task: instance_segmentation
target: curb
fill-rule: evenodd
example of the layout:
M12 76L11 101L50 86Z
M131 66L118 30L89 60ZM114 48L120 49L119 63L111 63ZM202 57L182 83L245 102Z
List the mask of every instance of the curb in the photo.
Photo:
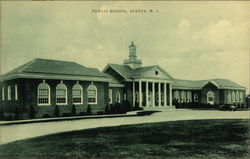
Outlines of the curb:
M27 120L11 121L6 121L0 122L0 125L12 125L21 124L38 123L46 122L63 121L73 120L86 119L90 119L107 118L111 118L122 117L126 117L141 116L136 113L134 115L134 113L132 114L123 114L107 115L90 116L85 116L69 117L63 117L53 118L39 119Z

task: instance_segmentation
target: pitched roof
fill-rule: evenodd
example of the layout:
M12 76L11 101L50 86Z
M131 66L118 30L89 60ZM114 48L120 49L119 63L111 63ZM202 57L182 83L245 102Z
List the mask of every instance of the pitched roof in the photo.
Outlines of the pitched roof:
M220 88L220 89L233 88L241 89L245 89L246 88L230 80L226 79L220 79L216 78L218 79L199 80L195 81L190 80L174 79L173 82L173 88L191 89L202 89L206 84L210 82L214 84Z
M153 65L144 67L140 67L135 69L133 69L130 67L126 65L114 64L108 64L104 70L105 73L105 70L109 67L113 68L116 72L120 74L125 80L128 79L129 79L141 76L145 73L151 70L156 67L157 67L162 70L165 74L171 78L172 78L169 74L157 65Z
M0 76L0 79L4 79L19 75L47 75L52 76L56 75L65 76L72 76L70 77L79 76L84 76L102 78L107 78L103 73L96 69L90 68L85 67L77 63L69 61L63 61L55 60L43 59L37 58L7 73Z

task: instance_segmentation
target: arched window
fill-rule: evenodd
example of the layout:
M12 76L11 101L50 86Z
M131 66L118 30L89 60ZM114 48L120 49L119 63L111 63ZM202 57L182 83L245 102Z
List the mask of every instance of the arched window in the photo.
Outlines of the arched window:
M38 106L43 105L50 105L50 88L48 84L44 82L42 84L41 82L38 86L37 91L37 100Z
M235 92L233 90L232 95L232 102L235 102Z
M119 103L120 103L120 95L119 90L116 94L116 102Z
M196 92L194 95L194 102L198 102L198 94Z
M65 84L61 82L61 83L57 85L56 90L56 104L61 105L67 104L67 88Z
M213 104L214 102L214 95L213 91L208 91L207 94L207 101L209 104Z
M231 102L231 92L229 90L228 95L228 102Z
M72 89L72 92L73 104L82 104L83 102L83 98L82 100L83 96L83 95L82 91L83 93L82 86L81 85L77 83L77 84L74 85Z
M176 90L174 94L175 98L179 103L180 101L180 95L179 91Z
M236 95L236 102L239 102L239 92L237 90Z
M88 96L88 103L91 104L97 104L97 90L96 86L92 83L92 84L88 86L87 92Z
M185 102L186 101L185 92L186 91L181 91L181 102Z

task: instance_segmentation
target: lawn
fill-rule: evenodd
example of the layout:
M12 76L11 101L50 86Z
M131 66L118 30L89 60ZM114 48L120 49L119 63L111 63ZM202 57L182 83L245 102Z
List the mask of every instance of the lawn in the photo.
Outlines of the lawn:
M0 146L0 158L16 158L20 159L25 158L37 158L41 159L52 158L56 158L60 159L67 158L84 158L101 159L126 158L133 159L137 158L144 159L182 158L196 158L227 159L234 158L245 159L250 158L249 147L250 142L249 135L249 124L250 120L232 119L227 119L223 120L194 120L166 122L143 124L124 126L100 128L62 133L40 137L18 141Z

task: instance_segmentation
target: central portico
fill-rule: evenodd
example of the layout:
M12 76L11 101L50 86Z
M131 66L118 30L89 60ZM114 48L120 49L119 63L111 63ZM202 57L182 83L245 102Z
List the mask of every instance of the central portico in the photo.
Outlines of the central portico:
M172 77L165 71L160 66L156 65L142 67L142 62L139 58L137 60L136 47L133 41L129 47L129 58L124 61L123 65L115 64L108 64L103 72L107 73L109 77L112 76L114 84L110 84L110 102L112 97L112 94L117 95L112 92L113 90L117 92L119 90L124 93L124 100L128 100L133 106L146 107L163 107L172 106Z
M157 107L168 106L172 106L172 86L171 81L167 80L147 79L134 79L134 81L132 83L132 91L133 97L132 95L133 106L136 106L136 103L138 103L138 106L141 107L152 107L159 106Z

